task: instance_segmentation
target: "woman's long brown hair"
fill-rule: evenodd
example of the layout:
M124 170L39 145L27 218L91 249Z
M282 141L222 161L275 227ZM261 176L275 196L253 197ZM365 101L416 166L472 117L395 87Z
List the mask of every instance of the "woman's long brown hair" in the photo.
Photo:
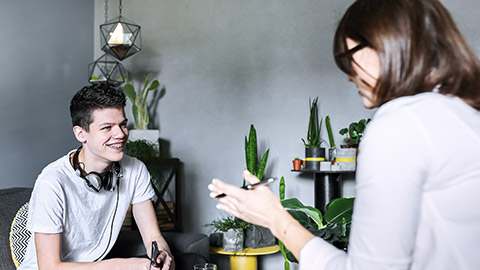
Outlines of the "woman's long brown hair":
M450 14L438 0L357 0L346 12L339 24L334 39L334 54L339 55L347 51L346 42L347 38L366 44L376 50L379 55L381 67L380 74L374 90L376 97L377 107L394 98L432 91L438 84L440 93L457 96L463 99L476 109L480 111L480 62L456 26ZM351 64L352 59L346 62L336 58L337 65L351 76L356 76L350 68L344 65Z

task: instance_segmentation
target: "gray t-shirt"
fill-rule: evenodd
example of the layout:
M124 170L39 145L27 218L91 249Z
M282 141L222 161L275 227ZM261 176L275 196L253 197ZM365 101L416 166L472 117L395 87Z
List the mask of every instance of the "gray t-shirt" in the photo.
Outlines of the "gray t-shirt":
M121 229L125 216L130 204L140 203L150 199L155 195L150 183L150 176L145 165L137 159L125 155L120 163L123 176L119 182L119 186L113 191L100 190L98 193L87 186L84 179L79 176L70 163L69 156L74 150L45 167L36 181L29 204L29 211L27 227L32 233L61 233L61 261L66 262L90 262L103 259L113 246ZM19 269L38 269L35 248L34 237L32 236L23 262Z

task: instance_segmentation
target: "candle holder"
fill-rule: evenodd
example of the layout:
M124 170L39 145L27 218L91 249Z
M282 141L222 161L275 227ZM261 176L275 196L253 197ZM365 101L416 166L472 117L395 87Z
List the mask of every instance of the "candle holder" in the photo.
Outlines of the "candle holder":
M121 61L138 52L141 50L141 37L140 26L135 24L121 16L119 16L101 25L100 24L101 45L101 49L106 53L116 58Z
M108 83L113 85L118 86L125 82L126 78L126 72L122 64L114 59L113 57L107 54L105 54L96 60L96 61L89 64L89 82L93 84L100 83Z

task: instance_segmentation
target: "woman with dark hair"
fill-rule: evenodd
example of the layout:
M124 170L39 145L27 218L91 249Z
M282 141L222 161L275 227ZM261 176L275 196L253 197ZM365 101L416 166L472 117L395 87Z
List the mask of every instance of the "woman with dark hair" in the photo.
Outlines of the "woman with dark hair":
M356 177L356 195L348 253L338 249L307 231L285 211L274 193L264 185L252 191L243 190L215 179L209 187L212 196L222 193L228 195L219 200L217 207L250 222L267 227L299 260L301 269L476 269L480 264L480 195L480 163L478 159L480 151L480 63L457 28L449 13L438 0L357 0L347 11L340 22L334 38L334 54L337 65L357 87L365 108L378 108L366 130L360 148ZM260 181L245 171L244 178L251 184Z

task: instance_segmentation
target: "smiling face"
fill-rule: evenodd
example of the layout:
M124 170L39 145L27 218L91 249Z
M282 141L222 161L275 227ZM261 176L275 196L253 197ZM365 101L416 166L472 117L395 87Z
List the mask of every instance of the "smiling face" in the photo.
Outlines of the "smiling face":
M352 75L348 75L348 80L354 83L358 89L358 93L361 97L364 105L367 108L373 108L377 106L376 98L373 91L378 79L380 72L380 60L377 52L373 49L367 46L359 50L352 54L351 68L356 76ZM356 47L359 43L351 39L347 38L346 42L348 51L349 50Z
M74 126L74 132L77 139L82 143L83 147L79 156L79 161L85 163L85 172L95 171L101 173L108 171L110 169L112 162L119 161L123 158L125 145L128 138L127 120L123 109L119 108L107 108L105 109L97 109L92 112L92 122L89 126L89 130L87 131L79 126Z

